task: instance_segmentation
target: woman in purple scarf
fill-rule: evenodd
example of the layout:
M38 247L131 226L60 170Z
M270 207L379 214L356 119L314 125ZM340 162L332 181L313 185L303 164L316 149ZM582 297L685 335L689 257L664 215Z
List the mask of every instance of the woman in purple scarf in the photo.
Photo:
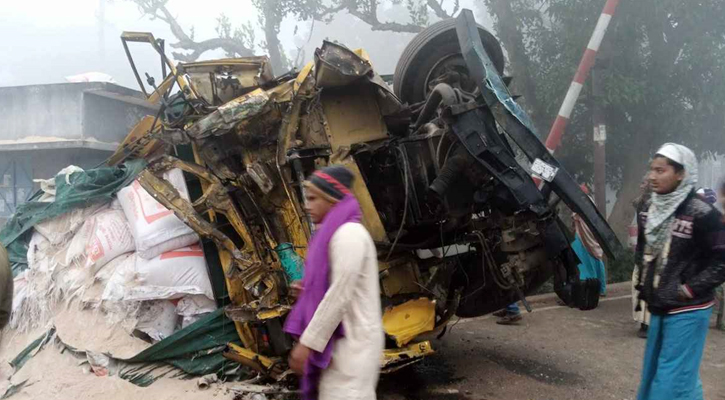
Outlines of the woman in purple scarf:
M304 400L354 399L374 400L384 342L381 310L377 255L373 241L366 229L362 226L360 206L350 190L354 177L350 171L340 166L330 166L317 171L305 183L306 209L317 228L308 248L301 294L285 323L285 331L300 339L289 356L290 367L302 377L301 386Z

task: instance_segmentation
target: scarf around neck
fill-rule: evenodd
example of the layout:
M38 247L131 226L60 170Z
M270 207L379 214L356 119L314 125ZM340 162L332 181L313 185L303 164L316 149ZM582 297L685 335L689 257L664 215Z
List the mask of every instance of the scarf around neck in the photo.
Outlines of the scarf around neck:
M346 195L339 203L335 204L325 217L310 241L305 262L302 293L287 317L284 328L285 332L297 337L302 335L312 319L330 285L329 245L333 235L343 224L350 222L360 222L362 215L358 201L351 195ZM323 352L312 351L304 370L301 384L302 388L303 399L315 399L321 370L328 367L332 357L332 350L334 342L345 334L341 323L335 331Z
M684 166L684 178L677 188L673 192L666 194L651 193L651 203L648 211L645 232L647 243L653 251L654 255L658 255L661 251L670 234L675 212L680 205L685 201L693 190L697 181L697 159L693 152L687 147L672 143L667 143L661 147L657 154L668 158Z

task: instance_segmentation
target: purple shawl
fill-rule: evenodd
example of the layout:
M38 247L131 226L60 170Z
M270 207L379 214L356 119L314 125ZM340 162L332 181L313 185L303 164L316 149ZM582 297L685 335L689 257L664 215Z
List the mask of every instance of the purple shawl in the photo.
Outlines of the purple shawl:
M308 326L330 285L329 244L334 233L346 222L361 222L361 212L359 204L353 195L346 195L339 203L335 204L325 217L310 241L305 262L302 294L287 317L283 331L299 338ZM312 351L304 371L301 387L304 400L317 399L317 388L321 371L328 367L331 361L333 344L339 338L343 337L343 328L341 323L335 331L323 352Z

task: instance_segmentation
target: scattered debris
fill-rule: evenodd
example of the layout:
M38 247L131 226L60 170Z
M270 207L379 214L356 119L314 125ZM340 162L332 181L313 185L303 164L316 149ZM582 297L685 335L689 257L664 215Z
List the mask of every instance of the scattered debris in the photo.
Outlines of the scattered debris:
M200 389L204 390L208 389L211 385L219 381L218 375L214 374L209 374L204 376L203 376L197 380L197 385Z

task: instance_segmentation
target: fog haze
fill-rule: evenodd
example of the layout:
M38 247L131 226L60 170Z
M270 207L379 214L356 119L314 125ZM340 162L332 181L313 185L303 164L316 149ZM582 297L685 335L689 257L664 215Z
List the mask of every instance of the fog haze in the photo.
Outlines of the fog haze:
M119 37L123 31L148 31L170 43L177 41L164 21L153 20L143 15L135 4L120 0L74 0L65 2L40 0L31 2L4 2L0 16L0 34L5 39L0 42L0 52L5 59L0 69L0 86L14 86L65 82L65 77L86 72L101 72L111 75L119 84L136 89L137 85L123 50ZM303 46L304 60L309 61L323 39L336 40L352 48L362 47L367 50L377 71L382 74L393 73L398 57L413 35L405 33L373 32L367 24L345 13L339 13L331 23L316 21L311 36L312 21L297 21L288 17L283 24L279 35L288 57L294 60L297 55L297 46ZM250 20L256 30L258 43L264 35L257 25L258 15L250 1L210 0L205 1L171 0L167 6L187 32L194 26L196 41L215 37L216 20L222 12L230 19L235 27ZM404 6L379 10L380 20L406 22L408 15ZM135 54L140 65L156 65L157 60L150 54ZM201 59L224 57L223 51L205 52ZM461 7L476 8L473 0L461 1ZM490 21L478 21L490 27Z

